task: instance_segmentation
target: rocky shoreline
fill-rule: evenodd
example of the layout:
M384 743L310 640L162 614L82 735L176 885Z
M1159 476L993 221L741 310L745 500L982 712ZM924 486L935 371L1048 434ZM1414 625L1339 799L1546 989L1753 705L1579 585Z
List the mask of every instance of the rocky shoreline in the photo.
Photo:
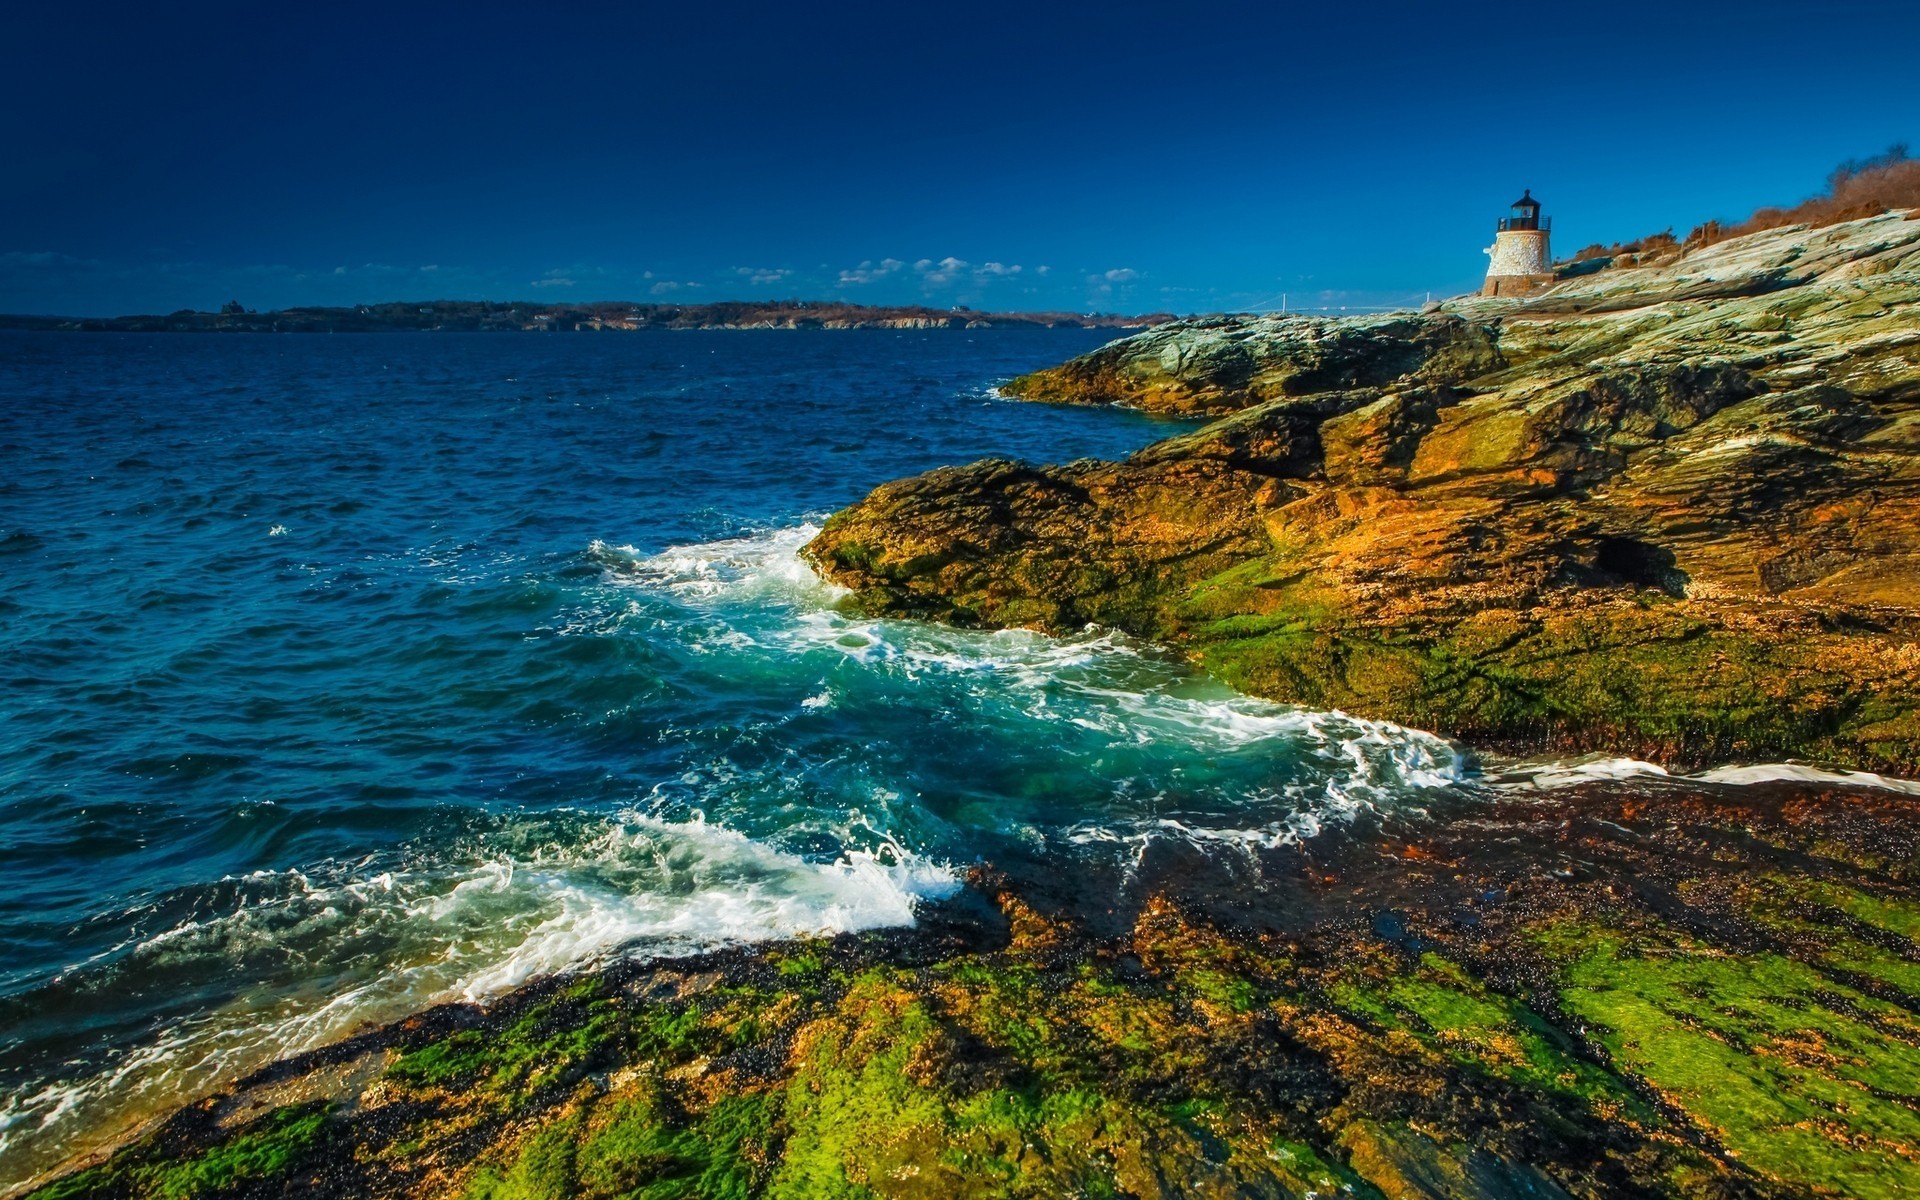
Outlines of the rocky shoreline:
M1478 745L1524 752L1606 750L1678 765L1797 757L1913 775L1920 766L1920 222L1898 213L1816 229L1789 227L1727 240L1663 265L1585 272L1527 300L1460 300L1420 313L1368 318L1223 317L1166 324L1008 385L1008 395L1043 402L1117 404L1214 421L1119 461L1046 467L993 460L888 484L830 521L807 554L867 612L1064 632L1094 622L1180 647L1212 674L1255 695L1435 730Z
M1299 842L1223 850L1165 838L1107 870L1038 859L984 864L912 928L601 967L529 985L485 1007L445 1006L268 1067L28 1193L37 1199L189 1197L916 1197L1001 1196L1523 1198L1907 1196L1920 1189L1920 797L1852 782L1713 783L1648 776L1485 788L1426 813L1368 814ZM1164 641L1247 692L1440 730L1486 748L1624 751L1673 765L1795 756L1913 776L1920 766L1920 225L1899 215L1733 238L1660 267L1597 270L1525 301L1466 301L1378 319L1218 318L1165 325L1009 385L1024 400L1133 405L1212 422L1116 462L974 464L888 484L828 523L808 553L867 612L1060 631L1095 622Z
M925 910L918 928L607 968L534 984L485 1009L451 1005L282 1063L177 1114L110 1158L31 1193L54 1197L1089 1196L1625 1197L1896 1197L1920 1183L1920 903L1913 858L1920 813L1913 797L1827 784L1704 785L1648 779L1509 793L1466 812L1367 821L1299 844L1229 856L1161 843L1127 876L1069 879L1042 862L978 868L960 897Z

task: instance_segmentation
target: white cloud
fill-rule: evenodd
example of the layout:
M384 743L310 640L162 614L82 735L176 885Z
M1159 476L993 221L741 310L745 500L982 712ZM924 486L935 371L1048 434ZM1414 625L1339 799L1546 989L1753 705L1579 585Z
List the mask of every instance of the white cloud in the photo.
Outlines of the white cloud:
M666 295L684 289L696 289L701 287L701 283L690 281L661 280L652 284L649 290L652 295Z
M998 281L1016 280L1026 276L1027 268L1020 264L989 260L978 264L950 255L937 260L926 256L909 264L898 258L863 261L858 267L840 270L838 280L841 286L870 284L909 271L926 292L958 285L982 287Z
M925 286L932 288L940 287L952 282L968 269L969 265L966 261L953 256L948 256L936 263L928 259L921 259L914 264L914 268L920 275Z
M907 265L901 260L893 258L885 258L876 263L871 260L863 261L857 268L842 270L839 274L839 284L843 286L869 284L899 271Z
M532 282L532 286L540 288L571 288L579 285L582 280L597 280L603 284L608 280L616 277L616 273L604 266L578 262L569 265L554 267Z
M1124 290L1130 294L1132 289L1123 286L1143 278L1142 273L1132 268L1123 267L1086 275L1089 302L1095 304L1105 303L1113 300L1117 292Z
M781 282L794 274L790 268L767 268L737 267L734 274L748 279L753 285L767 285Z

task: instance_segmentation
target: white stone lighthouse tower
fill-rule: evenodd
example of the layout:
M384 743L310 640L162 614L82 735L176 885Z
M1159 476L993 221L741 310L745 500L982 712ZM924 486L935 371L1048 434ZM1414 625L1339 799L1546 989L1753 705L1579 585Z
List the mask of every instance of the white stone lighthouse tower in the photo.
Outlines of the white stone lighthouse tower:
M1541 206L1528 190L1512 204L1510 216L1497 222L1495 243L1486 249L1490 263L1482 294L1487 297L1520 295L1552 282L1554 278L1549 242L1551 219L1540 216Z

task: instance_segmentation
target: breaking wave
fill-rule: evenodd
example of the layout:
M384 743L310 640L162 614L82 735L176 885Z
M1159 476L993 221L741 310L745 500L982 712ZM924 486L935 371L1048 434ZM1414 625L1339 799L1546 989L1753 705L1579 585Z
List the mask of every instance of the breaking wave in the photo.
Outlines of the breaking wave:
M226 880L185 901L198 911L159 932L127 945L108 963L81 964L24 1002L82 1010L132 981L205 997L236 976L248 982L163 1028L157 1038L120 1047L109 1069L15 1091L0 1103L0 1155L13 1143L72 1124L123 1126L287 1054L326 1044L372 1022L393 1020L438 1002L484 1000L531 979L594 964L620 952L660 957L761 940L837 934L911 923L916 903L949 895L959 886L955 871L886 842L820 862L786 853L700 819L672 821L632 811L610 819L571 814L502 825L412 865L328 864Z

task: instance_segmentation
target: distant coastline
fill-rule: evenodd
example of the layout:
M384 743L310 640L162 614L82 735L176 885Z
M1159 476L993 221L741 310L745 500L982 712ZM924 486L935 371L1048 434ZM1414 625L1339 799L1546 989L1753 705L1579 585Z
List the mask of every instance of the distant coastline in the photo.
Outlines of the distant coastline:
M1172 314L1125 315L1060 312L982 312L963 307L944 309L922 306L869 306L827 301L724 302L695 305L677 305L612 302L573 304L438 300L335 307L300 307L257 313L232 302L216 313L183 309L169 314L108 317L0 315L0 329L99 332L323 333L348 332L587 332L710 329L964 329L1009 327L1142 329L1173 319Z

